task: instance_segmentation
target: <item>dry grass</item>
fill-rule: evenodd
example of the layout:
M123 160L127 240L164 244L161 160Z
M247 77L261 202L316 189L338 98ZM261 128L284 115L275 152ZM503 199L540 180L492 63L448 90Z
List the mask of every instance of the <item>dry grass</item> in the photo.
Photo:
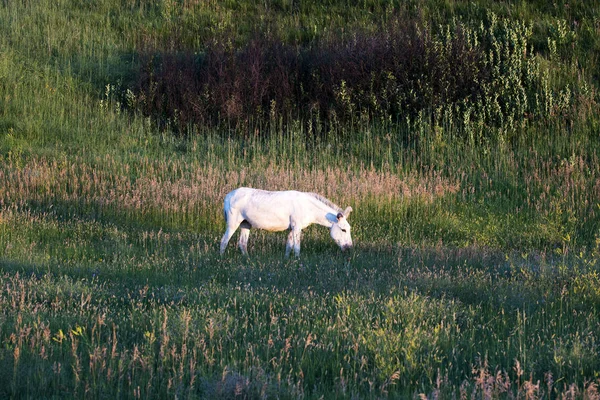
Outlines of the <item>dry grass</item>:
M93 166L78 158L68 161L60 161L35 158L23 165L7 162L0 169L0 205L26 207L32 203L61 202L89 203L100 207L118 207L124 210L139 212L158 210L175 213L193 214L201 210L211 210L220 209L225 194L238 186L248 186L273 190L297 190L318 192L337 202L352 203L359 206L362 201L375 201L385 203L415 199L430 203L436 198L460 191L460 184L445 177L441 173L433 171L423 174L410 173L404 176L386 171L379 171L372 167L353 169L332 168L312 170L284 167L272 164L263 167L250 166L232 169L212 164L190 165L184 161L154 162L146 159L134 167L123 167L108 156L102 160L102 167Z

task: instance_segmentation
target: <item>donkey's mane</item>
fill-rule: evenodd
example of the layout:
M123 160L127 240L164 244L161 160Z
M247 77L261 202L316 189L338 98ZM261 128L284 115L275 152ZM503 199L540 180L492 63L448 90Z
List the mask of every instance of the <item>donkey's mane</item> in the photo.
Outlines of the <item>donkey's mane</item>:
M332 202L328 199L319 194L311 192L307 193L307 194L313 197L328 206L332 208L338 212L342 212L343 210L338 206L334 203Z

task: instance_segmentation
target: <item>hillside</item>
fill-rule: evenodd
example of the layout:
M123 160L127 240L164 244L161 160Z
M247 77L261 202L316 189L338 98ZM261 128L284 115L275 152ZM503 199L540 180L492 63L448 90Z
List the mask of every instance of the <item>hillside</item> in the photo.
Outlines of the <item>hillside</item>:
M537 1L226 0L1 1L0 7L0 398L138 398L400 398L426 396L432 398L595 397L600 383L600 267L600 5L585 1ZM238 186L318 192L343 207L350 204L354 252L342 254L321 226L305 229L300 259L283 259L287 233L251 232L248 258L238 255L236 234L223 258L217 253L224 226L222 207L225 194Z

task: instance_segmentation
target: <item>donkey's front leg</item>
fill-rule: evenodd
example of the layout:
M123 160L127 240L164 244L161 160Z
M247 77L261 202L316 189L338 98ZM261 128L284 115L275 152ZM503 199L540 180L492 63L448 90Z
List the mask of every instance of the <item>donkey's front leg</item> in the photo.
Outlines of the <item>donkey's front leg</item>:
M286 248L285 257L288 258L292 248L294 249L295 256L299 258L300 250L300 246L301 230L293 228L288 235L286 243Z
M301 230L296 228L292 229L293 244L294 252L296 257L299 257L300 253L300 252Z
M293 247L293 231L290 230L286 243L285 257L288 258Z

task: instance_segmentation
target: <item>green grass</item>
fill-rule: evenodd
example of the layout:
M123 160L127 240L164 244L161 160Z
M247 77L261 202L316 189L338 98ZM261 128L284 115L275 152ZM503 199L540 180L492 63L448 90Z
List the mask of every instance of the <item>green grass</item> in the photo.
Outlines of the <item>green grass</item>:
M3 262L3 335L6 339L2 359L6 394L58 393L64 390L77 397L89 392L95 396L134 396L138 385L144 397L233 395L236 390L250 397L281 395L295 397L303 393L310 397L356 395L378 397L389 391L398 395L439 390L452 394L459 384L478 392L477 374L495 374L497 368L506 371L516 393L519 382L512 368L518 360L525 373L520 383L542 378L551 371L556 381L581 384L597 373L598 274L593 255L569 258L516 256L507 260L500 254L477 249L451 250L446 248L378 250L361 249L348 259L331 249L309 250L301 260L284 261L273 249L268 256L219 258L211 248L201 248L192 237L164 234L142 239L135 237L121 240L123 250L110 256L96 254L97 250L81 243L98 243L93 229L78 240L90 258L72 256L67 245L63 254L31 263ZM111 248L111 235L106 231L103 248Z
M600 270L600 183L598 98L599 10L586 2L555 3L443 2L438 0L405 3L313 1L141 2L109 0L94 2L5 2L0 5L0 398L407 398L424 394L431 398L596 397L600 376ZM313 43L353 27L368 30L402 12L426 18L435 30L460 22L476 30L490 9L509 27L533 26L529 43L539 70L539 116L493 126L459 124L438 110L398 124L371 120L333 127L328 136L310 136L302 122L256 124L260 134L195 126L185 138L124 105L139 51L195 49L225 32L242 44L258 29L271 29L290 43ZM223 258L217 252L223 230L222 197L231 189L243 185L274 189L292 188L321 193L342 206L351 205L355 252L342 255L321 226L305 230L301 258L284 260L286 233L251 232L248 259L238 254L235 236Z

